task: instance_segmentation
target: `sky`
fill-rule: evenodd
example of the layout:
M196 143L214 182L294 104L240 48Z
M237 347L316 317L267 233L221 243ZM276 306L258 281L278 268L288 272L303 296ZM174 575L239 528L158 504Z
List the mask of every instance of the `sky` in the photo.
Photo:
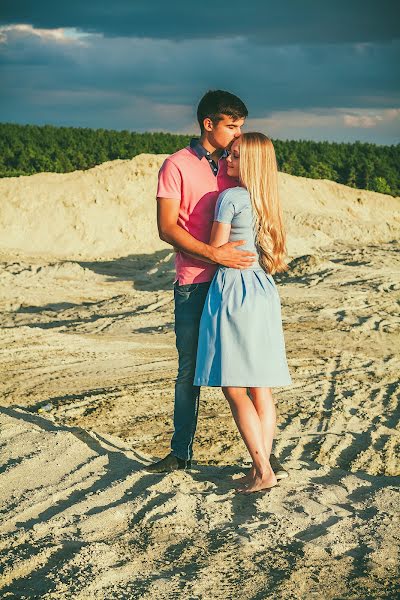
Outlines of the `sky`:
M256 0L219 2L207 0L70 0L60 3L48 0L2 0L0 10L0 122L43 124L136 131L197 132L196 107L202 95L209 89L225 89L241 97L250 110L245 129L261 131L276 139L302 139L352 142L357 140L379 144L398 144L400 139L400 3L396 0L280 0Z

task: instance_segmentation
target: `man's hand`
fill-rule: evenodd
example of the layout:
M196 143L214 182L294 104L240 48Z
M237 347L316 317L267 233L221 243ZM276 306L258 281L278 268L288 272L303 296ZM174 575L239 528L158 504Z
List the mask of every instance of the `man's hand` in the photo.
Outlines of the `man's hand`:
M221 246L213 248L213 253L212 260L218 264L232 268L241 269L247 268L253 265L257 258L256 254L246 251L236 249L236 247L245 244L246 240L239 240L241 241L228 242Z

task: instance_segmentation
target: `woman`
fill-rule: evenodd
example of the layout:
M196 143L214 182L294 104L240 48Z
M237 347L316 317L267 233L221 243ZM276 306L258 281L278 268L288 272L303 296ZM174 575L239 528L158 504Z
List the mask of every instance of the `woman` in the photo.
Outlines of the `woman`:
M255 266L241 270L220 266L210 286L201 318L194 385L221 387L230 405L234 419L253 461L252 467L237 489L244 494L272 488L278 482L269 462L276 420L275 406L270 387L291 385L291 380L286 359L279 296L272 274L286 270L285 255L285 236L278 194L276 157L272 141L261 133L245 133L233 143L228 161L228 174L239 179L240 186L226 190L219 196L216 206L210 244L219 247L228 241L247 240L241 249L258 253L259 260Z

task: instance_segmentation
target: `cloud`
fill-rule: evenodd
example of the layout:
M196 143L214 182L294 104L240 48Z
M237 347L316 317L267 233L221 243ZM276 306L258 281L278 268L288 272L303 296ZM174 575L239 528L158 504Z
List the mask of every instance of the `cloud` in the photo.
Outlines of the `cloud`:
M76 28L91 33L100 33L107 37L137 37L174 40L205 39L243 36L264 45L311 43L363 42L392 40L398 37L398 22L399 12L397 0L361 0L326 2L319 0L286 0L282 3L263 0L252 0L246 3L241 0L232 0L227 4L216 4L214 0L203 0L199 2L188 2L184 0L154 0L150 2L143 0L98 0L94 1L70 0L65 3L54 4L53 0L42 0L36 3L29 0L3 0L1 22L5 24L28 22L38 28L53 29L64 27Z
M18 65L31 69L37 66L46 66L50 71L53 66L55 72L66 63L72 64L81 50L87 46L86 40L87 36L81 34L75 30L62 28L56 29L38 29L29 24L19 24L0 27L0 63L3 69L2 77L3 83L7 83L7 66L11 66L14 70Z
M100 35L87 35L84 39L70 38L74 43L59 43L60 33L55 31L37 33L35 29L10 29L2 34L8 36L2 50L3 75L12 87L19 66L18 75L34 88L37 76L43 89L92 89L101 92L121 90L164 104L191 104L199 98L206 89L219 88L229 89L248 100L257 116L265 116L271 111L337 106L390 108L400 104L399 85L395 66L400 60L400 42L367 45L361 54L357 45L348 44L321 46L296 45L263 47L242 37L207 40L207 56L212 57L212 61L204 60L204 44L202 40L192 40L179 43L167 40L135 38L106 38ZM49 66L46 73L35 68L35 64Z
M31 37L37 37L44 41L52 41L58 43L67 44L84 45L82 39L88 36L79 32L74 28L40 29L34 27L30 24L17 24L15 25L0 26L0 43L7 44L15 42L18 38L25 39Z
M371 133L365 130L374 128L375 143L395 144L400 135L400 108L385 109L372 112L365 109L350 110L342 108L333 108L328 110L304 111L294 110L273 112L266 118L251 118L247 120L246 131L254 130L263 132L273 138L294 139L307 139L341 141L371 141Z
M390 112L400 105L399 84L396 67L400 60L400 41L384 43L263 45L241 36L217 39L177 41L136 37L108 37L98 33L84 33L75 29L38 29L26 23L1 28L0 58L3 84L0 101L3 121L47 123L108 128L142 130L197 131L195 108L199 99L207 89L227 89L239 95L247 104L252 118L271 126L277 137L300 135L307 138L307 126L314 136L335 134L335 126L344 137L369 131L385 140L394 138L398 120L394 117L391 132L385 129Z
M400 109L399 108L393 109L384 110L379 113L372 114L369 112L368 114L356 113L344 114L343 117L344 122L348 127L367 128L374 128L381 123L385 121L390 122L395 121L400 119Z

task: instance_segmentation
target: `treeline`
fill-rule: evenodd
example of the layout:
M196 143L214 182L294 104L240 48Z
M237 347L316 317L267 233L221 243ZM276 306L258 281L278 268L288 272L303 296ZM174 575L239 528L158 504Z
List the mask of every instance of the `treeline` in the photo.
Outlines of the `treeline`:
M87 169L107 161L118 159L129 159L141 153L170 154L187 145L192 136L163 133L142 133L96 129L65 127L7 124L0 124L0 177L28 175L40 172L68 172L79 169ZM274 140L279 169L290 174L318 179L328 179L354 187L400 196L400 144L389 146L380 146L369 143L339 143L304 141L290 141Z

